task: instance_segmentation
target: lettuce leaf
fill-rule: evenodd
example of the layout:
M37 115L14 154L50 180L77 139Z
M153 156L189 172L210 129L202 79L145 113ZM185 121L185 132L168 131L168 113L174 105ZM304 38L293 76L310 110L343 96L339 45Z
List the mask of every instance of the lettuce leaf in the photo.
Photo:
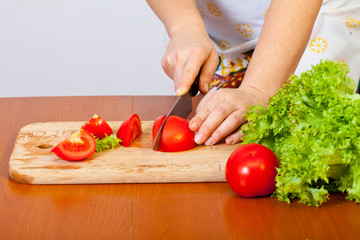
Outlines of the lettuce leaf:
M104 151L109 149L113 149L118 146L120 145L121 140L118 138L113 134L109 135L102 139L97 139L99 138L95 137L96 145L96 152L99 152Z
M265 110L261 105L250 108L246 114L248 123L243 125L241 129L243 135L243 143L260 143L270 148L279 157L280 165L276 178L277 188L273 195L280 200L290 203L290 199L299 199L299 202L318 207L329 199L329 192L346 192L349 200L360 202L360 161L359 157L360 149L360 94L353 94L356 86L354 80L347 76L349 69L347 64L328 60L322 61L310 70L302 73L300 76L292 75L289 80L269 101Z

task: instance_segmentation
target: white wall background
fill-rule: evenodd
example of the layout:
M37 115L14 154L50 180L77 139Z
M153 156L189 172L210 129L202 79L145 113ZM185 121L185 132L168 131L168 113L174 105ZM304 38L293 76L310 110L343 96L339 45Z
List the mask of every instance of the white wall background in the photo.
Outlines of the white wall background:
M117 95L174 95L173 85L171 80L166 76L161 67L160 62L165 46L165 31L162 24L144 0L0 0L0 97L43 96Z

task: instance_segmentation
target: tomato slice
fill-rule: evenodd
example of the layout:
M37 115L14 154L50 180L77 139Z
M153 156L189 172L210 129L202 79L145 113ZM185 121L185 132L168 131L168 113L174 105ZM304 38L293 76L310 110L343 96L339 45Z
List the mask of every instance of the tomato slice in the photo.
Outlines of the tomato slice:
M129 118L122 122L117 133L117 138L121 139L121 144L125 147L129 147L136 138L140 136L142 132L142 128L140 119L138 115L136 114L131 115Z
M95 114L84 126L82 126L83 129L92 134L96 137L100 139L101 139L114 133L113 132L113 131L106 121L99 116Z
M80 130L73 134L72 136L61 142L50 151L53 152L59 157L65 160L76 161L85 159L90 156L95 152L96 148L96 143L94 137L88 132L81 128Z
M161 137L160 142L160 146L159 151L166 152L176 152L188 150L193 149L196 145L194 138L194 132L189 129L189 124L187 120L178 116L169 116L164 126ZM167 116L160 116L155 120L152 131L153 143L159 129Z

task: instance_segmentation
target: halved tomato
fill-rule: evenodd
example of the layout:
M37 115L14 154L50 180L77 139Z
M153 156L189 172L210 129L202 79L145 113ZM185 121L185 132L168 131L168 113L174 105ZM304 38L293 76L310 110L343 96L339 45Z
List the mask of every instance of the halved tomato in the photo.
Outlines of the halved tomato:
M182 117L176 116L169 116L167 120L164 125L160 141L160 147L159 151L166 152L176 152L189 150L193 148L197 145L194 140L194 132L190 130L188 121ZM159 129L167 116L160 116L155 120L152 131L153 143Z
M159 117L154 121L154 122L152 130L152 138L154 144L154 142L156 137L161 126L166 118L166 115L164 115Z
M129 118L122 122L117 133L117 138L121 139L121 144L125 147L129 147L134 140L139 136L140 136L142 132L142 128L140 119L138 115L136 113L129 117Z
M80 130L73 134L72 136L61 142L50 151L53 152L59 157L65 160L76 161L85 159L90 156L95 152L96 148L96 143L94 137L88 132L81 128Z
M95 114L82 128L88 132L92 133L94 136L100 139L104 138L106 135L109 136L112 134L113 134L113 132L111 128L106 121L99 116Z

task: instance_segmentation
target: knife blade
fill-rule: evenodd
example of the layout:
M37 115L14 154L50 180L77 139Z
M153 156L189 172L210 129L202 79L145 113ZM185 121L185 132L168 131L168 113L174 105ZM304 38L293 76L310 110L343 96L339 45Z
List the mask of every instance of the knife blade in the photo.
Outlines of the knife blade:
M159 129L156 136L153 144L152 149L156 151L159 150L161 137L164 126L169 116L176 115L174 116L179 116L186 119L189 116L193 109L192 104L192 97L196 96L199 90L199 78L200 72L197 77L195 79L188 93L185 94L179 97L169 112L166 116L166 117Z

